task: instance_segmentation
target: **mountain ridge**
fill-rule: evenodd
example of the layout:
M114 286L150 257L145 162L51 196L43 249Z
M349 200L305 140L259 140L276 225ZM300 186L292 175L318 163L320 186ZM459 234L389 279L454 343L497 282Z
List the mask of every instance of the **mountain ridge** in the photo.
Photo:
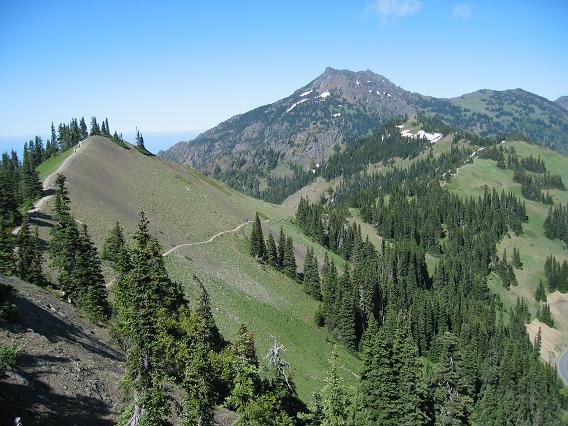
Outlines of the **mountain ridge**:
M554 101L556 103L562 107L568 110L568 96L562 96L560 97Z
M395 84L385 77L369 70L361 71L339 70L328 66L323 73L285 98L234 116L199 135L191 141L183 141L158 154L164 158L197 168L208 173L218 171L230 173L236 170L246 170L260 178L267 177L278 164L301 164L305 169L311 161L318 161L329 156L334 146L363 135L389 119L410 114L424 114L436 116L455 127L474 132L484 136L516 133L531 138L536 142L557 147L561 150L568 150L568 111L561 108L560 104L521 89L499 91L483 89L453 98L438 98L408 91Z

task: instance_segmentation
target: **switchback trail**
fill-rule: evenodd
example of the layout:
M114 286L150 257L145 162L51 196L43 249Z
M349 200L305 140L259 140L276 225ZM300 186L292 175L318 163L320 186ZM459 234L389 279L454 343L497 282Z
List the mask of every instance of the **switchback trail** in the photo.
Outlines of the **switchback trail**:
M162 256L166 256L170 254L176 250L183 247L188 247L200 245L210 243L220 236L229 233L236 232L244 226L254 222L251 220L242 223L233 229L222 231L214 235L207 240L198 242L181 244L176 246L165 252ZM267 223L271 220L269 219L261 222Z

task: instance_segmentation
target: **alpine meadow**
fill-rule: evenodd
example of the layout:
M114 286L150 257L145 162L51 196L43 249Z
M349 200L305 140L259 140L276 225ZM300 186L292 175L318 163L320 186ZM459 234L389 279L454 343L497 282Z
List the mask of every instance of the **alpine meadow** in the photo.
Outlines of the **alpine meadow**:
M565 2L497 4L484 0L451 3L426 0L319 1L306 3L200 2L65 2L0 3L0 152L0 415L0 425L382 426L495 425L543 426L568 424L568 160L567 9ZM80 15L84 26L70 25Z

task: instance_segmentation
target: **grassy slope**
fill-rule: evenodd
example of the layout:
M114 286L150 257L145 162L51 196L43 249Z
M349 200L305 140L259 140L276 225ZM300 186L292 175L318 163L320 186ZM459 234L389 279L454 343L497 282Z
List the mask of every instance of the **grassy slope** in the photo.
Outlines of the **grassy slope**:
M221 231L234 228L245 220L254 218L255 210L271 220L264 226L276 235L280 226L294 238L300 267L306 246L311 243L290 220L291 210L248 197L198 173L169 163L156 157L145 156L134 150L126 150L104 138L96 137L84 146L79 154L67 163L65 172L68 182L73 212L78 220L87 224L99 248L116 220L120 221L129 235L135 230L139 208L143 208L151 222L151 230L160 240L165 249L184 243L203 241ZM278 273L260 265L249 256L245 240L251 229L248 224L235 234L227 234L207 244L180 249L167 257L168 270L174 279L181 283L191 296L197 290L191 278L194 273L200 277L211 292L215 316L224 335L231 340L241 322L245 322L256 335L258 354L262 358L273 334L286 348L286 358L290 361L299 392L305 400L312 392L322 386L331 347L326 331L315 327L313 319L318 305L302 292L301 286ZM341 362L345 366L344 377L353 384L361 363L352 355L340 347ZM325 249L316 245L316 251L321 261ZM43 212L49 214L53 199L44 207ZM47 236L47 229L42 228L42 236Z
M62 152L55 156L45 161L37 167L37 171L39 175L40 180L42 181L48 176L57 170L60 165L73 153L74 148L70 148Z
M514 247L518 247L524 266L522 270L515 270L519 286L505 290L495 275L490 276L489 285L494 292L500 295L505 307L513 306L517 297L524 297L533 316L536 314L537 304L533 296L540 279L544 279L544 263L547 256L553 255L559 260L568 259L568 253L563 243L557 240L550 240L544 236L543 223L549 208L541 203L525 200L529 221L523 225L524 234L520 236L509 235L497 246L500 254L505 248L510 256ZM445 187L463 196L476 196L482 193L485 185L501 190L510 191L522 198L520 184L513 182L513 171L496 168L496 161L476 159L473 164L469 164L460 168L459 172ZM513 146L520 157L532 155L541 157L545 162L547 169L553 174L561 175L564 182L568 184L568 158L546 148L521 142L507 142L507 146ZM564 298L557 294L553 297L549 296L549 301L561 300L551 304L556 326L561 333L549 349L557 354L568 342L568 316L559 303L565 303ZM556 203L568 203L568 191L551 190L550 192Z

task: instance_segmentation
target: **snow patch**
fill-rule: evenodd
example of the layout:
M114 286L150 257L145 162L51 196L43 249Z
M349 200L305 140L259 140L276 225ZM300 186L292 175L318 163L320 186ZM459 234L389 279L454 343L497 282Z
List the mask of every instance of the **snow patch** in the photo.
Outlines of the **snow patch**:
M359 85L360 83L357 79L356 81L356 85Z
M336 113L332 114L332 117L340 117L341 115L341 113Z
M404 127L404 125L403 124L395 126L400 129L403 129Z
M365 82L370 83L371 83L371 80L368 80Z
M324 92L317 97L326 98L331 95L329 91L326 91Z
M293 109L298 105L308 100L309 99L303 99L299 101L290 106L286 111L286 113L290 112Z
M298 96L303 97L313 92L313 89L310 90L305 92L304 92Z
M414 139L425 139L431 142L431 143L435 143L439 141L439 140L443 138L443 134L439 133L429 133L422 130L419 131L415 134L408 130L402 130L401 132L401 136Z

